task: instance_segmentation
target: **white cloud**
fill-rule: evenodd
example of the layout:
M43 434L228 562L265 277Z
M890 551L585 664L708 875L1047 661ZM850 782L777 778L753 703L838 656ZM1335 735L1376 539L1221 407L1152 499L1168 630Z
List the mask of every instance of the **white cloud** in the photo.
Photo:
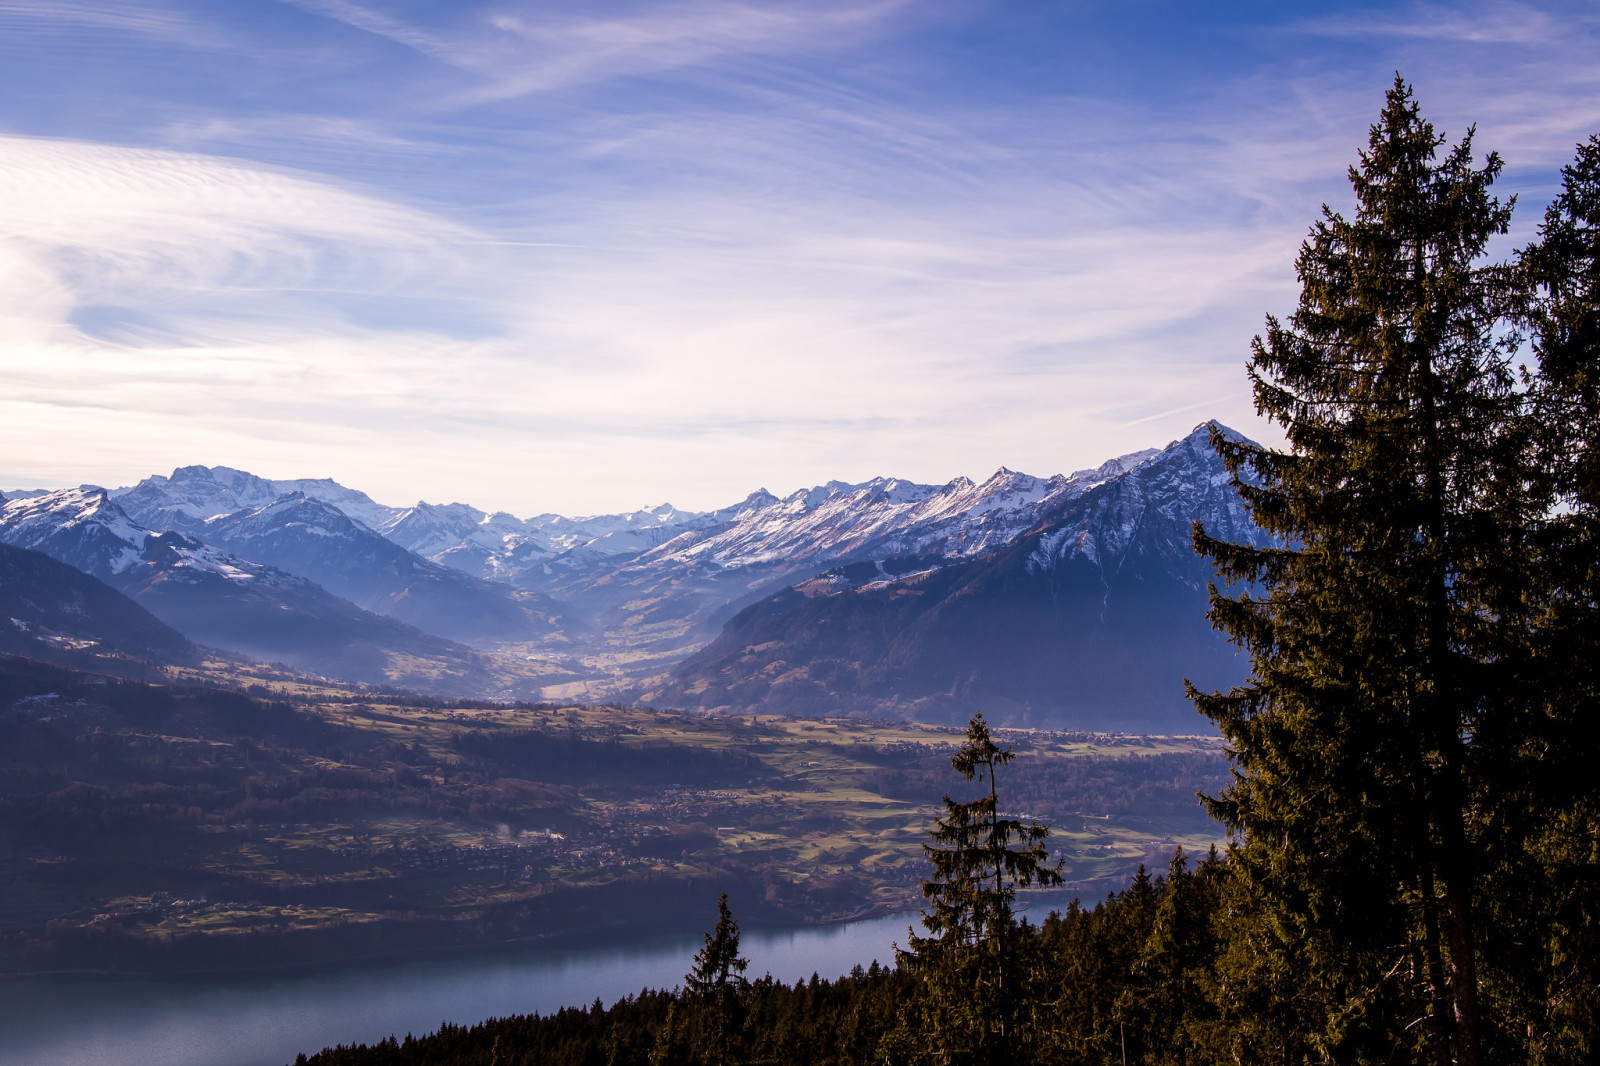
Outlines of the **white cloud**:
M1552 17L1550 12L1528 4L1495 2L1462 6L1415 2L1402 8L1309 20L1305 28L1328 35L1361 38L1383 37L1451 43L1541 45L1567 30L1561 25L1565 20Z
M1456 139L1472 124L1479 128L1477 144L1482 150L1498 150L1507 160L1512 179L1538 171L1547 178L1571 157L1573 146L1600 127L1600 66L1593 61L1600 32L1600 9L1584 0L1537 4L1485 0L1453 5L1410 3L1384 13L1340 16L1307 21L1296 28L1305 34L1366 42L1373 47L1374 70L1382 65L1399 72L1414 85L1425 117Z
M1050 472L1153 441L1149 415L1224 391L1238 359L1148 350L1226 298L1259 304L1261 248L1211 227L1170 232L1106 224L1103 206L1026 223L1005 212L945 215L932 187L897 211L826 188L802 209L766 190L729 202L720 186L578 205L545 205L541 241L496 246L475 230L313 179L190 154L14 138L0 141L0 192L8 250L0 283L8 333L0 453L35 457L30 479L121 481L191 460L334 474L392 499L462 497L524 510L620 508L673 490L683 506L717 506L755 487L887 473L936 480L1002 463ZM429 324L374 325L344 312L350 296L376 299L385 315L426 299L444 305L437 315L488 321L476 334ZM1008 192L1038 206L1042 190L1025 183ZM93 315L128 316L118 331Z
M657 7L604 16L573 8L538 21L522 7L444 33L343 4L340 16L473 73L429 88L458 101L686 67L701 103L526 104L527 112L445 138L410 105L406 121L279 112L186 116L163 127L179 144L267 154L298 138L309 160L347 145L386 155L401 189L411 167L460 176L455 219L376 190L204 154L23 138L0 139L0 374L0 484L127 480L186 462L222 462L278 477L333 475L395 503L422 496L518 510L606 511L668 496L681 507L721 506L761 484L779 491L832 478L982 476L1001 464L1042 474L1072 469L1177 436L1208 415L1259 434L1241 367L1264 312L1293 308L1293 254L1322 202L1347 203L1343 178L1397 64L1417 80L1425 112L1453 133L1483 115L1480 144L1549 167L1564 160L1596 98L1585 37L1492 45L1463 30L1440 41L1388 27L1315 27L1383 40L1360 71L1293 63L1209 87L1174 113L1092 99L1033 99L1023 108L909 101L907 93L772 70L754 78L732 60L863 39L886 8ZM1490 73L1462 56L1497 47Z

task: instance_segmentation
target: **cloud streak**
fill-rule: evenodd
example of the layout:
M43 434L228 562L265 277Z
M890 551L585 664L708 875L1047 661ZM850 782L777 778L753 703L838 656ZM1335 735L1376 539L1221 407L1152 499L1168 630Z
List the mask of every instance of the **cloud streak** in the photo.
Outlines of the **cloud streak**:
M472 13L450 25L421 27L352 0L287 0L301 8L377 36L481 78L485 85L453 97L455 105L505 99L609 79L639 77L736 58L804 53L857 40L908 5L909 0L756 4L725 0L574 7L523 3ZM614 9L601 15L589 12L608 6Z
M911 5L772 7L727 3L605 8L412 8L404 21L380 7L316 0L286 12L294 33L325 33L292 70L315 89L258 107L259 84L288 85L282 40L264 40L238 100L158 108L138 148L89 137L0 138L0 452L0 484L123 481L185 462L223 462L273 476L333 475L399 504L421 495L519 511L603 512L668 497L683 507L721 506L762 484L780 491L833 478L982 476L1000 464L1048 475L1174 438L1211 415L1259 435L1241 366L1264 312L1293 307L1292 256L1321 204L1348 201L1343 178L1396 64L1418 77L1425 111L1454 133L1482 114L1481 145L1506 149L1524 189L1546 184L1593 105L1592 30L1492 34L1515 7L1450 7L1457 30L1423 7L1389 19L1278 23L1256 31L1289 60L1199 80L1160 103L1066 82L979 92L888 46L923 14ZM1359 51L1359 64L1322 60L1328 40ZM346 82L356 70L380 70L389 80Z
M214 47L220 43L219 36L210 25L165 6L98 0L94 2L74 2L70 0L0 0L0 26L21 30L49 29L59 33L85 29L120 35L133 35L165 43L196 47Z

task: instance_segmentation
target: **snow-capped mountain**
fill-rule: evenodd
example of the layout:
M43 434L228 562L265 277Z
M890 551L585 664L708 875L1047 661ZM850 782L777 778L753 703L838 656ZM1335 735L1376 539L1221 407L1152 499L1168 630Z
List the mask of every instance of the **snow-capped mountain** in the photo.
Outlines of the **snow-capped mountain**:
M313 580L329 591L371 611L399 619L435 635L476 644L535 640L559 629L576 633L584 628L544 595L477 578L420 557L346 515L341 509L297 491L263 505L208 519L199 526L198 538L234 553Z
M981 484L962 477L938 487L882 477L858 485L834 481L779 498L762 490L733 506L689 522L676 536L636 556L604 557L590 554L592 545L516 571L514 578L523 587L539 589L593 618L609 643L662 660L684 656L706 642L734 612L794 582L827 569L858 561L917 557L937 566L1004 546L1082 493L1137 468L1155 453L1146 451L1114 459L1096 469L1043 479L1002 468Z
M378 504L361 492L349 489L329 479L270 480L224 466L210 467L196 465L175 469L171 476L153 475L130 487L112 490L109 494L130 517L152 529L177 531L192 536L202 536L206 520L269 504L294 492L329 505L375 530L402 510Z
M962 477L937 487L884 477L858 484L831 482L779 498L763 489L714 512L687 512L665 505L616 514L573 518L547 513L524 519L459 503L386 508L364 494L326 480L273 481L226 467L183 466L168 477L152 476L115 496L136 520L154 528L181 532L316 581L363 606L405 619L431 632L473 642L560 640L562 654L579 645L661 661L678 658L704 643L733 612L788 583L854 560L918 556L944 561L971 557L1008 543L1066 501L1137 466L1155 453L1148 451L1117 458L1097 468L1043 479L1002 468L981 484ZM429 564L483 580L469 591ZM405 554L396 554L360 534L374 530ZM531 593L550 598L524 602Z
M983 553L1010 542L1048 512L1089 489L1134 468L1157 453L1153 449L1114 459L1094 470L1044 479L1001 468L980 484L963 477L937 487L881 477L859 485L833 481L748 510L721 528L688 531L640 558L639 566L673 561L729 569L780 562L803 567L868 557L885 558L914 555L960 558Z
M1209 442L1214 429L1234 438L1238 436L1216 423L1205 423L1123 476L1105 479L1104 488L1056 515L1028 557L1029 570L1050 570L1079 559L1100 570L1103 582L1109 585L1133 556L1158 558L1173 576L1184 575L1196 592L1204 589L1210 569L1194 554L1191 537L1192 523L1200 521L1211 535L1227 540L1265 544L1264 534L1252 521L1241 497L1232 489L1230 476ZM1193 576L1198 564L1201 576Z
M1117 466L1074 493L1051 487L1037 496L1036 525L988 552L954 559L936 554L851 563L779 591L735 615L715 641L674 668L672 681L644 691L646 699L683 706L746 712L750 707L802 713L894 713L960 721L977 708L1002 721L1087 728L1149 728L1197 730L1205 727L1184 697L1183 680L1219 687L1242 679L1247 663L1210 628L1204 616L1211 566L1193 553L1189 531L1197 518L1216 536L1262 543L1209 442L1210 423L1156 455ZM1015 497L1042 490L1027 485Z
M455 503L439 505L419 501L415 506L400 511L376 529L393 542L424 557L433 557L470 543L481 548L485 554L492 554L513 544L525 534L524 521L504 512L491 515L465 504Z
M572 518L546 513L522 520L506 512L486 513L463 503L437 505L420 502L378 527L385 536L418 554L470 574L531 587L541 586L544 576L602 570L663 544L683 531L712 528L728 521L741 506L706 513L681 511L668 504L615 514Z
M1180 626L1163 637L1215 650L1208 626L1190 616L1207 574L1188 546L1189 523L1198 517L1227 536L1254 532L1206 440L1209 426L1159 452L1151 448L1102 463L1101 467L1042 478L1004 468L980 482L957 478L940 486L889 478L847 484L837 480L779 497L760 489L737 503L709 512L683 512L666 504L612 515L519 517L459 503L388 507L329 479L270 480L227 467L192 466L108 494L90 488L4 502L0 538L57 554L96 574L116 575L149 563L146 540L153 528L185 539L162 542L176 560L169 569L198 573L211 565L218 579L262 564L437 635L494 646L546 675L630 685L675 666L702 648L673 690L715 706L715 689L733 705L764 682L735 679L748 634L777 625L794 634L767 639L776 657L811 646L828 632L799 603L829 603L830 616L860 618L866 634L891 615L941 600L934 592L999 582L966 604L990 603L999 621L984 632L1009 632L1016 618L1034 610L1038 631L1095 645L1139 600L1140 581L1171 607L1187 595ZM928 677L944 677L962 649L945 649L920 675L883 667L908 693ZM907 615L895 660L909 662L926 624ZM848 648L863 679L883 649ZM1010 632L1015 647L1038 649L1029 633ZM1151 633L1166 632L1156 614L1138 623ZM1025 606L1045 588L1056 606ZM880 692L860 678L839 691ZM964 616L953 605L933 613L950 621ZM874 606L884 596L899 597L895 612ZM968 649L983 645L984 633L963 637ZM734 620L715 646L705 648L726 622ZM1022 614L1006 614L1009 595Z
M70 489L0 504L0 543L37 550L107 583L194 642L359 681L403 681L437 689L434 680L452 680L482 689L483 666L469 650L353 605L303 577L223 552L175 531L156 533L134 522L103 489Z
M61 490L36 496L7 500L0 504L0 541L18 547L40 551L109 583L141 564L144 542L150 531L132 520L102 489L82 488Z
M245 510L258 509L295 494L329 506L408 551L472 575L514 583L522 569L537 568L567 552L587 548L584 557L602 560L631 557L654 547L687 528L700 528L727 520L724 512L685 512L666 504L624 513L573 518L545 513L524 520L506 512L488 513L464 503L436 504L421 501L409 508L387 506L330 479L271 480L228 467L194 465L175 469L170 476L153 475L130 487L111 490L110 495L135 520L152 529L173 530L206 540L208 524Z

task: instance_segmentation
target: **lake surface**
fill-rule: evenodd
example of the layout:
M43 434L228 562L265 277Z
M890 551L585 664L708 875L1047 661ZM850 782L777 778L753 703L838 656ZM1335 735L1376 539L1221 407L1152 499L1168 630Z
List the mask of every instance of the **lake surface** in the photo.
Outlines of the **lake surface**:
M590 1004L597 997L607 1004L643 989L679 986L703 940L699 934L656 938L633 945L571 950L531 949L525 953L391 964L303 976L271 978L221 978L183 982L140 980L37 980L0 982L0 1063L10 1066L281 1066L298 1054L340 1043L371 1043L390 1035L431 1033L444 1021L469 1024L488 1018ZM741 953L751 961L749 977L770 973L788 984L816 973L832 979L858 965L893 964L892 941L904 944L914 913L841 925L778 930L747 927L742 931Z

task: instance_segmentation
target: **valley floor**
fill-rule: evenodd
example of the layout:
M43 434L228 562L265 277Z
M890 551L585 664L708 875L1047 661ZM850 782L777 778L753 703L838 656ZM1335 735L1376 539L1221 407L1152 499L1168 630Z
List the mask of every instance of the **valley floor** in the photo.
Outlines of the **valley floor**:
M754 922L821 923L919 905L923 842L941 795L961 783L947 763L958 736L939 726L754 716L707 718L624 707L441 702L333 686L279 672L175 671L165 685L121 681L12 658L0 663L0 826L0 970L11 974L52 971L184 972L318 966L377 956L480 949L509 942L584 939L632 928L693 929L702 924L707 900L727 890ZM1053 824L1051 846L1074 881L1124 875L1141 862L1162 865L1175 847L1202 851L1219 837L1193 795L1220 786L1226 763L1216 739L1002 730L1019 755L1001 789L1005 808Z

